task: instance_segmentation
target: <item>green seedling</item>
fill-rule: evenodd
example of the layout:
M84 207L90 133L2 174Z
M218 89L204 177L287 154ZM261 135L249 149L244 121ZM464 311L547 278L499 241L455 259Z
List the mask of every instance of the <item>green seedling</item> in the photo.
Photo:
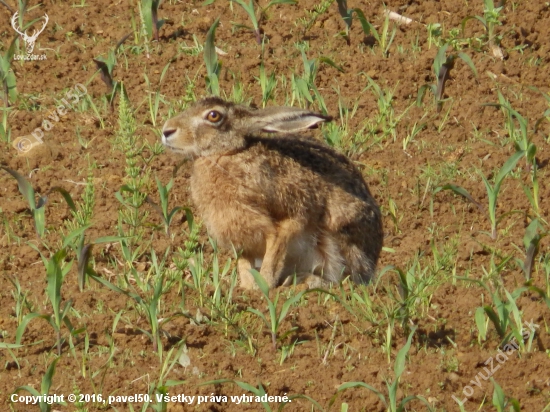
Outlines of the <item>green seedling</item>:
M400 379L405 369L406 357L410 349L412 338L416 329L415 327L410 333L404 346L399 351L395 359L394 372L394 379L391 384L386 380L387 397L382 393L372 386L364 382L346 382L339 387L336 393L331 399L329 403L329 407L333 405L339 393L350 388L364 388L376 394L385 406L388 412L405 412L406 404L413 400L420 400L427 407L430 412L434 410L424 397L414 395L398 400L398 392Z
M542 116L536 121L534 130L535 134L538 130L540 125L544 120L549 121L550 121L550 107L545 110L545 111ZM550 94L547 94L541 91L537 88L535 87L531 87L531 89L540 93L546 101L548 106L550 106ZM546 142L550 144L550 136L546 136Z
M156 177L157 187L159 192L160 202L160 206L153 201L149 196L146 196L145 200L159 213L163 220L166 235L170 237L170 230L169 228L172 221L177 212L185 209L180 206L176 207L169 211L168 206L168 199L169 193L174 184L174 180L172 178L169 182L165 187L160 180Z
M393 101L397 86L397 84L393 90L384 90L371 78L367 76L368 86L362 91L364 92L371 89L376 99L378 109L378 113L375 117L374 124L377 130L381 131L383 139L389 136L393 136L394 142L396 138L396 128L400 121L412 106L407 107L400 115L396 116L393 105Z
M43 236L45 232L45 206L47 202L49 194L54 191L59 192L63 197L73 212L76 210L75 206L69 193L64 189L60 187L53 187L43 196L36 201L35 192L31 184L20 174L14 170L11 169L4 166L0 166L3 169L15 178L18 184L19 190L23 197L27 202L35 223L36 230L39 237Z
M511 213L515 213L515 211L508 212L497 218L496 215L496 206L502 183L505 178L515 167L520 158L524 156L523 152L516 152L507 160L496 176L494 181L494 185L491 185L485 176L481 175L485 186L488 198L488 212L487 216L491 223L491 230L490 235L492 239L497 239L497 225L502 219ZM463 196L478 207L482 212L483 210L482 205L473 198L466 189L452 184L448 184L434 189L434 194L435 194L442 190L450 190L459 195Z
M453 53L447 56L447 50L450 43L445 43L439 50L434 60L433 66L435 77L438 81L434 84L430 84L424 85L419 89L417 97L417 105L421 107L426 90L431 90L434 96L437 107L437 112L441 112L444 95L446 82L449 78L450 72L454 67L456 59L462 59L472 71L477 79L477 71L473 62L469 56L463 52Z
M160 28L165 24L165 20L158 20L158 9L162 1L163 0L141 0L141 10L143 21L144 26L149 39L154 37L157 42L159 41L159 32Z
M468 21L472 19L477 20L485 27L487 43L490 47L498 47L502 38L496 35L496 27L501 25L500 17L500 13L504 7L505 1L501 1L499 7L495 7L494 0L484 0L484 16L469 16L462 20L462 32L464 32L465 26Z
M11 291L12 296L15 302L15 306L14 310L16 319L18 325L20 325L24 316L24 309L27 309L27 312L32 312L33 310L32 304L30 302L27 298L29 291L23 292L19 281L16 276L7 275L8 279L13 286L15 291Z
M403 140L403 149L406 153L408 145L408 144L414 141L416 136L427 126L427 123L422 123L418 124L418 122L415 122L411 130L410 128L407 134L407 135Z
M543 231L539 232L544 229L538 219L533 219L526 230L523 240L525 251L525 260L523 261L517 259L518 266L521 268L527 281L531 280L531 275L535 259L539 251L540 240L549 234Z
M262 39L260 25L261 21L265 18L267 10L271 7L278 4L297 4L296 0L271 0L266 7L261 9L259 15L259 20L256 16L256 12L254 8L253 0L250 0L247 5L244 0L230 0L235 2L241 6L245 11L248 15L252 23L253 28L249 28L241 25L236 25L239 27L243 27L253 31L258 45L262 44Z
M144 312L151 330L136 328L149 338L153 345L153 349L162 358L163 348L161 341L161 336L164 332L162 328L165 324L179 316L189 316L183 313L179 313L165 318L161 318L159 312L161 298L171 287L175 280L172 279L165 283L166 269L166 260L170 250L171 249L167 249L162 261L159 261L154 250L151 250L151 267L149 277L151 278L151 282L146 279L142 280L135 270L133 270L133 282L130 281L125 273L124 277L129 289L123 289L113 284L100 276L90 267L89 262L91 255L92 245L85 245L79 258L79 278L91 278L109 289L126 296L132 299L136 304L138 309ZM136 284L146 296L142 298L132 285L132 282Z
M215 32L219 22L219 18L217 18L208 31L204 48L204 59L207 71L206 84L207 91L214 96L219 96L220 92L219 85L219 76L221 72L222 63L218 61L215 45Z
M382 29L382 33L378 33L374 27L369 24L368 26L362 22L363 29L365 36L369 37L369 33L366 32L366 28L369 27L371 36L373 36L380 48L384 57L389 57L389 50L394 40L396 34L397 28L396 24L394 24L390 35L389 30L390 22L389 13L386 13L386 15Z
M118 82L113 79L113 72L117 62L116 55L119 49L125 41L129 38L131 34L128 34L119 41L113 49L109 50L106 58L100 57L92 59L96 65L102 80L107 87L108 91L106 96L110 106L111 110L114 110L114 100L117 92L122 92L122 83ZM88 99L91 103L91 98Z
M523 336L523 326L521 314L517 306L516 301L528 288L524 287L519 288L510 293L502 286L506 300L502 300L497 287L493 292L482 280L460 277L456 279L473 282L483 287L491 298L493 306L487 305L486 304L476 309L474 318L481 339L486 341L487 333L487 322L485 316L492 322L498 335L501 339L501 345L506 345L513 336L519 345L524 351L525 347ZM498 266L502 267L511 259L507 258Z
M42 259L46 267L47 277L47 281L46 294L53 311L53 314L42 314L34 312L24 316L16 332L16 344L20 344L23 335L29 322L36 318L40 318L44 319L54 328L57 338L57 349L58 355L61 355L63 340L61 334L63 324L67 327L72 337L76 336L84 331L84 329L75 329L69 319L69 312L72 307L72 300L65 301L64 306L62 303L61 288L66 275L72 267L72 260L68 264L62 267L62 262L66 255L66 244L48 260L42 254Z
M186 367L185 361L187 349L184 342L182 341L170 348L164 360L160 359L162 364L158 380L149 384L149 391L150 399L154 399L156 402L149 403L145 402L142 410L145 411L150 408L156 412L167 412L168 408L168 404L165 397L169 395L170 388L187 383L183 380L168 379L168 376L175 366L178 365ZM159 400L157 395L162 396L162 399Z
M116 64L116 55L114 50L110 50L108 53L107 58L100 57L93 59L100 73L101 78L107 87L108 92L106 95L112 111L114 107L114 101L117 91L119 87L119 83L113 80L113 71Z
M285 301L279 313L277 313L277 304L281 293L277 291L274 301L269 298L269 286L261 274L252 268L251 273L255 280L255 281L266 300L269 312L269 317L267 317L257 309L250 307L246 310L258 316L262 320L270 330L273 350L277 350L277 341L282 340L296 330L296 328L292 328L283 334L279 334L281 325L288 313L291 307L298 302L307 291L301 291Z
M502 388L494 379L492 376L490 379L493 385L493 392L492 403L495 408L497 412L504 412L508 411L520 412L521 410L520 403L514 398L506 397Z
M9 114L13 107L2 107L0 109L2 112L2 120L0 123L0 140L4 142L9 144L11 141L11 129L8 123Z
M41 383L40 392L34 388L28 385L22 386L17 387L13 393L17 393L21 391L25 391L29 392L32 396L39 397L43 395L47 395L51 388L53 375L55 374L56 365L60 358L61 357L57 357L49 366L46 371L46 372L42 378ZM41 399L38 403L38 405L40 412L50 412L52 409L52 404L49 404L46 399L40 398ZM64 402L58 404L66 407L68 405Z
M327 12L330 7L334 2L336 0L323 0L318 4L313 5L313 11L306 10L307 17L302 18L298 20L303 27L302 37L305 37L306 33L311 29L317 20L319 16Z
M237 273L236 268L231 269L231 259L228 258L223 268L220 268L219 259L219 254L216 242L212 238L208 238L213 250L213 255L211 267L212 277L212 286L214 287L214 291L211 297L210 306L210 315L213 320L216 317L221 319L227 326L227 323L232 322L235 316L234 309L234 305L232 304L233 292L237 284ZM226 282L222 281L227 278L228 274L230 278L229 289L223 293L223 286Z
M345 38L348 45L352 44L351 43L350 34L353 18L354 12L361 24L365 37L373 35L379 44L381 39L380 37L374 28L367 20L362 10L358 8L350 9L347 8L347 0L337 0L338 10L346 26L346 31L340 34ZM395 26L390 43L390 45L393 40L393 36L395 36Z
M15 74L11 67L11 63L17 46L17 41L19 37L15 37L6 51L4 55L0 55L0 79L3 90L4 107L6 108L10 106L10 101L13 102L17 99L16 82Z
M436 45L436 47L441 47L441 38L443 33L441 24L439 23L428 23L426 27L427 27L428 37L428 48L431 49L432 44Z
M498 107L502 109L505 116L508 133L510 137L514 142L515 147L517 151L521 151L525 155L527 164L526 165L528 172L536 167L536 157L537 147L532 141L532 137L528 131L528 121L518 112L511 107L510 103L502 94L499 89L498 93L499 103L488 103L483 105L486 106ZM519 123L519 135L514 123L514 118Z
M148 97L149 109L151 120L153 127L157 127L157 119L159 111L161 101L166 104L160 92L161 87L165 76L169 67L172 62L171 61L166 64L161 73L158 88L155 92L148 90ZM151 89L151 83L148 76L144 72L144 77L148 88Z
M269 100L273 99L274 95L275 87L276 89L277 81L275 75L275 71L273 71L269 77L266 75L264 63L263 58L260 64L260 77L255 79L259 82L262 92L262 107L265 107Z
M532 166L532 173L530 174L531 182L531 187L522 183L522 188L526 196L529 201L534 212L538 216L542 219L541 214L541 210L539 200L539 186L537 173L538 171L538 167L535 159Z
M323 98L315 84L315 81L319 67L318 61L327 64L343 73L343 69L337 65L329 58L322 56L318 59L308 59L303 48L300 49L304 68L304 72L302 77L297 77L292 73L292 86L293 94L292 101L294 98L305 99L307 107L308 107L316 101L321 112L326 115L328 111ZM313 92L314 97L312 97L311 92Z

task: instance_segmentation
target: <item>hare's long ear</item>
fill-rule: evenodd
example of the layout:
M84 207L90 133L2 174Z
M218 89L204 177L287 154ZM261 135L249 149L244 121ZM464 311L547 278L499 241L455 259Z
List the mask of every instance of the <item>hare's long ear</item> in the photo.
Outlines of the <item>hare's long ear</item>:
M257 111L253 116L253 120L250 126L253 131L273 132L286 133L302 131L316 127L319 123L331 121L332 117L319 114L297 108L285 107L275 107Z

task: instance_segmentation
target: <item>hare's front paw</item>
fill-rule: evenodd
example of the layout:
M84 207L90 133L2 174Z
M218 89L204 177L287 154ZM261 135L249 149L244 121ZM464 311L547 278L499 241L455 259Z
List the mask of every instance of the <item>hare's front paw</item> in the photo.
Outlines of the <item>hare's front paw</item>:
M254 279L250 271L253 267L250 259L241 256L238 260L237 266L240 282L240 286L244 289L251 290L258 287L257 286Z

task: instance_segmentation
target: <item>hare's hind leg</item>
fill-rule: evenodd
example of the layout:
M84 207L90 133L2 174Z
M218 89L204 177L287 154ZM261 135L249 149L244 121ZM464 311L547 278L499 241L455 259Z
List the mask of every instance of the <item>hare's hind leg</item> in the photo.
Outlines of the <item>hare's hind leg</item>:
M304 231L303 225L295 220L289 219L278 223L274 232L266 234L266 252L262 263L260 272L268 284L271 289L280 285L284 279L286 273L285 268L287 261L290 243Z

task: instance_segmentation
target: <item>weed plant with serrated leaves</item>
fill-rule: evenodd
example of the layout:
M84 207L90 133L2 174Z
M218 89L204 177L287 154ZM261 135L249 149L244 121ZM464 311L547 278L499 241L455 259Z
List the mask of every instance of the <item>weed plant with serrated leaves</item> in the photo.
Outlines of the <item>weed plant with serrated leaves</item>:
M145 201L150 178L150 168L146 166L143 170L140 164L141 154L145 147L136 131L136 122L130 104L122 88L119 110L119 128L115 141L115 147L124 154L126 163L125 171L126 175L124 179L125 183L115 195L123 207L119 212L118 235L126 238L121 241L126 262L131 265L139 257L141 245L134 249L135 245L142 240L145 233L144 225L149 213L140 209Z

